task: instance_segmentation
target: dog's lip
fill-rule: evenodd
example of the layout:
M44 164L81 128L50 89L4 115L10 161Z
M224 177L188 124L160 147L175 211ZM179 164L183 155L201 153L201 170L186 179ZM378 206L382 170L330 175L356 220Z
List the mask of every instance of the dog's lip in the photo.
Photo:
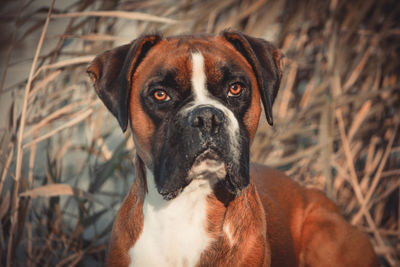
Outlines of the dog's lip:
M227 164L222 159L218 152L213 149L208 148L198 153L194 160L190 170L188 172L188 180L197 179L212 178L220 179L224 179L226 175L226 168Z
M195 163L204 160L209 160L222 161L222 158L217 150L213 148L206 148L197 153L195 157L192 165L197 164Z

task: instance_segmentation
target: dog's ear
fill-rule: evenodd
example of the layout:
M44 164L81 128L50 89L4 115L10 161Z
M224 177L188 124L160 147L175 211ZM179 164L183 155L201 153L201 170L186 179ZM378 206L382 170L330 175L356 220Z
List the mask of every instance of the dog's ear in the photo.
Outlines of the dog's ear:
M149 50L162 39L159 35L152 35L139 38L126 45L121 46L105 52L97 56L90 64L87 71L93 83L96 92L105 105L117 119L123 131L125 132L128 122L129 97L132 84L132 79L134 72Z
M248 36L240 32L234 31L224 31L220 34L228 41L244 56L251 66L256 76L259 89L267 120L270 125L273 125L272 105L278 92L282 75L283 61L284 56L282 52L270 43L262 39Z

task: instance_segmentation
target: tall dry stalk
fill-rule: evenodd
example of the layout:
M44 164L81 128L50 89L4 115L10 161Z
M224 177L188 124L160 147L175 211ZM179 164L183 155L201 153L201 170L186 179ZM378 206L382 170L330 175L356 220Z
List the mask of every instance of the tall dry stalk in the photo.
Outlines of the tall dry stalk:
M52 0L50 6L43 29L34 57L33 61L26 86L21 114L16 148L17 152L16 159L16 166L14 182L14 188L12 201L11 218L11 227L9 237L8 247L7 254L7 261L6 266L10 267L12 262L14 245L13 242L18 222L19 196L19 185L20 181L22 160L24 152L22 146L22 141L25 125L25 118L27 107L29 93L32 84L34 71L36 67L36 65L42 46L45 35L46 34L55 0Z

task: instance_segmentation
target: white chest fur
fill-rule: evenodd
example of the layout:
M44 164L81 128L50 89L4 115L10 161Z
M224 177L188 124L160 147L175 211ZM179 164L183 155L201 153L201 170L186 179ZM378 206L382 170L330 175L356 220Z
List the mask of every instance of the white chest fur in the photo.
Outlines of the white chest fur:
M130 266L183 266L188 267L195 266L199 259L201 254L206 248L211 241L206 232L206 198L211 193L211 189L209 181L201 179L192 181L177 198L166 202L157 191L155 186L153 177L147 174L148 190L143 206L144 220L143 230L139 238L133 247L129 251L131 262Z

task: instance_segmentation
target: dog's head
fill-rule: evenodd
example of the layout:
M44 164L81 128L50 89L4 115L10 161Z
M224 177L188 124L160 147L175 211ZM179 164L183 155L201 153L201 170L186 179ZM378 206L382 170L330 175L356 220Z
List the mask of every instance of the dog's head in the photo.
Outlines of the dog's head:
M96 57L87 70L97 93L106 106L117 119L124 132L130 120L131 127L138 155L153 172L156 185L159 192L166 199L172 199L194 179L209 179L215 184L221 185L233 194L237 194L249 184L249 149L256 132L261 111L260 99L264 106L267 121L273 125L272 106L279 87L282 71L282 53L267 41L245 35L239 32L226 31L217 36L180 36L164 38L158 35L145 36L135 40L131 43L106 52Z

